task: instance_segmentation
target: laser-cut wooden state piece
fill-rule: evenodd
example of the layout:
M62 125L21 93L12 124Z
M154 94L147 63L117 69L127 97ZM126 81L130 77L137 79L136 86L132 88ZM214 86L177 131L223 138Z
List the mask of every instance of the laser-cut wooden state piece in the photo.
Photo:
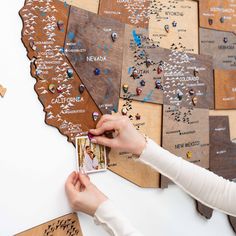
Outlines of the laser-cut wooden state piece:
M89 11L94 13L98 13L99 1L100 0L61 0L59 1L65 2L70 5L73 6Z
M69 214L51 221L21 233L20 233L15 236L32 236L34 235L41 236L83 236L79 220L76 214L75 213L73 214Z
M149 13L150 17L149 24L149 37L156 42L159 46L164 48L177 50L189 53L198 53L198 3L193 1L185 0L178 0L174 1L164 0L160 1L152 0L150 5L150 9Z
M163 118L163 141L162 146L169 151L174 154L183 158L188 161L198 165L205 168L209 168L209 123L208 118L209 114L209 110L196 108L196 109L181 108L176 111L174 106L164 105Z
M105 18L96 14L77 8L71 7L65 48L66 54L74 69L80 77L87 89L99 108L104 113L111 113L112 110L117 110L118 105L121 79L123 52L123 47L124 29L125 25L114 20ZM112 34L117 34L117 38L113 43Z
M213 65L214 69L236 70L236 38L236 34L229 32L225 32L213 30L208 29L200 28L200 53L206 55L212 56L213 58Z
M131 0L127 1L107 0L100 0L99 13L101 15L111 18L115 19L123 23L130 24L141 27L146 28L148 28L149 19L148 14L148 10L150 5L150 1L148 0Z
M209 170L226 179L233 180L235 181L236 175L236 143L233 143L230 138L230 133L229 118L226 116L210 116L209 121L210 119L210 166ZM205 206L198 202L198 208L199 212L207 218L211 218L213 210ZM229 220L235 232L236 232L236 218L229 216Z
M199 2L200 26L206 28L218 30L222 31L235 32L236 34L236 14L235 16L236 8L236 1L234 0L207 0L209 1L203 0L199 0Z
M161 143L161 138L162 106L154 104L148 103L142 103L128 99L120 99L119 105L119 109L120 113L124 108L127 112L126 116L130 118L130 119L134 125L141 133L145 134L159 144ZM159 188L160 177L159 173L150 167L140 162L136 159L132 158L131 154L124 153L120 153L112 150L109 154L109 169L115 173L127 179L137 185L141 187L148 188Z
M236 70L215 70L215 105L216 109L236 109Z
M164 49L162 50L157 47L148 37L148 30L141 28L135 28L127 24L125 28L124 51L124 55L122 73L122 80L121 97L132 96L132 99L139 101L155 103L162 104L163 100L162 82L163 72L161 68L160 62L165 59L166 56L169 51ZM124 86L128 86L128 92L124 90ZM159 87L157 86L156 82L160 82Z
M91 128L95 127L96 123L93 118L94 111L101 117L100 111L89 94L85 87L83 93L78 92L82 83L76 72L72 70L70 63L64 55L64 42L66 34L66 28L70 6L60 1L54 0L47 2L44 1L40 2L32 0L27 0L24 6L20 12L24 26L22 33L22 40L27 50L29 59L32 60L31 65L31 73L36 79L35 89L46 113L45 120L47 124L57 128L62 134L68 137L68 141L74 142L76 136L83 134Z
M4 97L7 91L6 87L5 89L1 84L0 86L0 96L3 97Z

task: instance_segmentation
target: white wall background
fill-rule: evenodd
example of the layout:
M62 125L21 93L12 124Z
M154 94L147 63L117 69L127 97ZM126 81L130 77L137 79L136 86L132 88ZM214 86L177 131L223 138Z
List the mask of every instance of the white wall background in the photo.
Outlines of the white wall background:
M10 1L1 1L0 20L1 35L0 40L0 67L1 71L0 83L7 87L8 91L4 99L0 99L0 236L9 236L70 212L64 191L64 183L67 177L75 168L75 152L73 146L54 128L47 126L44 122L44 115L43 108L38 100L33 88L35 81L30 75L30 64L26 56L26 51L21 42L21 35L22 23L17 11L24 5L24 0L12 0ZM189 235L194 236L233 236L234 234L225 215L215 212L212 219L207 221L195 211L195 202L178 188L174 186L164 191L153 189L141 189L110 172L92 175L93 182L112 199L117 206L144 235L149 236L185 236ZM84 236L107 236L102 228L94 225L92 219L79 213Z

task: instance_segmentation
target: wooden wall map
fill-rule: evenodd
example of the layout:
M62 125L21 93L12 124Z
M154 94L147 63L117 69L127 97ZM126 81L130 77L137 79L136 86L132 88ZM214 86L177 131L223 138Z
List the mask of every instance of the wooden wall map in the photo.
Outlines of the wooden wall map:
M236 109L236 70L215 70L215 92L216 96L215 99L216 109Z
M199 6L200 22L200 26L205 28L218 30L222 31L235 32L236 34L236 14L235 16L236 8L236 1L234 0L199 0Z
M189 53L198 53L198 6L197 2L186 0L177 0L173 1L165 0L157 1L159 0L152 0L150 6L149 17L150 15L149 24L149 37L156 42L159 46L164 48L177 50Z
M107 17L115 19L121 22L145 28L147 28L149 23L149 19L148 12L150 4L150 0L100 0L99 14Z
M153 139L156 143L161 144L161 127L162 119L161 115L162 111L162 106L154 104L137 102L127 98L128 99L120 99L119 106L119 111L127 116L131 121L136 128L138 130L142 133ZM115 151L111 151L109 155L109 169L115 173L127 179L141 187L150 188L159 188L160 177L159 173L150 167L143 164L136 159L132 158L132 154L126 153L119 153Z
M81 236L83 235L81 230L80 223L76 214L68 214L68 215L61 217L31 229L21 233L17 234L16 236L43 236Z
M200 28L200 53L206 55L212 56L213 58L213 65L214 69L236 70L236 34L230 32L226 32Z
M111 113L111 111L116 110L117 112L120 88L122 67L123 51L123 42L125 25L114 20L105 18L81 9L75 7L71 7L65 49L66 55L73 66L74 69L80 77L85 86L89 91L97 105L103 113ZM116 39L112 38L112 34L116 34Z
M70 142L74 142L75 137L89 130L90 128L95 127L96 121L101 113L88 92L86 88L81 89L83 85L79 77L73 69L64 54L64 41L66 33L66 28L68 17L70 7L66 4L59 1L39 1L28 0L20 13L23 20L24 26L22 33L22 39L24 44L27 49L29 59L32 60L31 65L32 74L36 79L35 89L43 106L46 113L45 119L46 123L59 129L62 134L67 136Z

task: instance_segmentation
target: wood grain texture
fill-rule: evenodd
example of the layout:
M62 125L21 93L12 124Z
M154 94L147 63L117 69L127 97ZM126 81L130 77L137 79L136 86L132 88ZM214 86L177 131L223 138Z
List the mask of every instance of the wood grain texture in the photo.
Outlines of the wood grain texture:
M206 28L218 30L222 31L235 32L236 34L236 15L234 14L236 11L236 1L234 0L199 0L199 6L200 22L200 26Z
M210 170L219 175L227 179L232 180L236 178L236 144L231 141L230 138L229 120L227 116L210 116L210 142L211 146L210 151Z
M161 88L157 88L155 83L158 81L162 84L163 73L158 74L157 69L161 60L163 60L167 53L164 55L163 51L159 51L158 47L148 38L148 31L145 29L131 27L133 26L126 25L125 31L124 48L124 53L122 73L122 85L129 85L129 90L127 94L121 87L121 97L127 97L127 95L132 97L132 99L143 102L149 102L153 103L162 104L163 102L163 92ZM137 88L140 88L142 90L141 94L137 95ZM146 60L150 60L150 65L146 65ZM137 78L133 74L136 69L137 73ZM144 86L140 85L144 81Z
M148 12L150 4L150 0L131 0L127 1L113 0L100 0L99 14L107 17L115 19L123 23L130 24L141 27L146 28L148 28L149 19Z
M117 110L119 98L121 78L123 53L123 47L124 29L125 25L114 20L105 18L84 10L73 7L71 7L65 49L66 47L66 55L83 82L85 86L101 111L104 113L110 113L114 110ZM115 32L118 36L117 40L113 43L111 35ZM99 75L95 75L96 68L100 71Z
M236 70L216 70L214 71L215 75L215 108L218 109L224 110L225 109L236 109Z
M83 236L79 220L76 214L69 214L64 216L48 222L46 223L33 228L21 233L15 235L18 236L50 236Z
M61 0L59 1L65 2L70 5L79 8L95 13L98 13L99 4L99 0Z
M115 173L123 177L137 185L141 187L148 188L152 188L159 187L160 178L159 173L150 167L140 162L133 158L131 154L123 153L112 151L109 155L109 169ZM119 108L120 112L123 108L127 110L127 115L130 119L136 128L138 130L142 133L145 134L159 144L161 143L161 133L162 111L162 106L154 104L148 103L142 103L126 99L127 100L120 99ZM140 120L136 118L137 114L141 115L140 116Z
M79 93L79 88L82 83L78 75L74 71L71 79L68 75L67 71L72 68L69 62L65 56L63 50L69 11L70 7L60 1L54 0L48 3L44 1L40 2L27 0L24 6L20 12L24 26L22 33L22 40L27 50L29 59L31 60L31 73L36 79L35 89L46 113L45 120L47 124L57 128L62 134L68 137L68 141L75 142L75 137L85 133L90 129L95 127L96 123L92 116L93 112L97 112L101 116L100 111L89 94L86 88L83 94ZM63 22L63 26L59 30L58 23L59 21ZM51 86L53 87L53 92L48 88Z
M163 1L152 0L150 5L150 9L149 13L150 17L149 24L149 37L156 42L159 46L164 48L177 50L189 53L198 53L198 3L193 1L185 0L175 0L177 1L161 0ZM169 27L168 31L164 28Z
M164 105L163 118L163 140L162 147L178 156L183 158L188 161L196 164L207 169L209 166L209 110L196 108L192 110L184 107L177 110L177 114L174 106ZM190 151L191 156L187 156ZM176 114L178 116L176 119Z
M218 31L209 29L200 28L200 54L212 56L213 58L213 68L215 69L236 70L236 36L234 33Z

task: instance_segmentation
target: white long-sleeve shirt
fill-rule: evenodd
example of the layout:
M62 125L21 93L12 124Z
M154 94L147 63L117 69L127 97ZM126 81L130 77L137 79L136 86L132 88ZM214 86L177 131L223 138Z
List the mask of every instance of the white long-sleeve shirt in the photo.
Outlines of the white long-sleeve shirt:
M163 175L170 179L187 193L200 202L209 207L229 215L236 217L236 184L225 179L203 168L199 167L180 158L162 148L149 138L146 147L139 159L139 160L155 169ZM142 236L136 229L132 227L128 220L123 217L114 207L110 200L106 200L97 210L94 217L96 224L101 224L110 235L115 236Z

